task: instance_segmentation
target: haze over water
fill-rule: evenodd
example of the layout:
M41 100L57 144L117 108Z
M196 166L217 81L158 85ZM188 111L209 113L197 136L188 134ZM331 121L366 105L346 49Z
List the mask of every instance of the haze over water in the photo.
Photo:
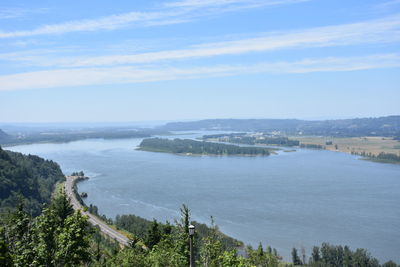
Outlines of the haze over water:
M393 260L400 262L400 236L400 165L383 164L360 160L356 156L326 151L304 150L288 153L283 152L269 157L241 157L187 156L139 151L134 149L142 139L101 140L97 139L60 144L36 144L11 147L6 149L38 155L58 162L65 173L82 170L92 178L79 184L79 191L88 192L87 204L97 205L101 213L113 218L118 214L133 214L147 218L172 221L179 216L179 208L184 203L190 207L194 220L209 224L211 214L224 233L255 246L260 242L275 248L288 260L291 248L304 246L309 256L312 246L327 242L338 245L348 245L352 248L365 248L381 261Z

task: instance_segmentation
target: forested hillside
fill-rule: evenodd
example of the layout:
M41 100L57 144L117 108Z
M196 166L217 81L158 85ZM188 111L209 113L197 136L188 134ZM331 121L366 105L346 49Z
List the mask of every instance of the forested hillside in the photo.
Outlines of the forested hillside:
M0 129L0 142L9 140L10 138L10 136L4 132L4 131Z
M56 182L63 181L64 177L63 174L58 164L52 161L46 160L34 155L22 155L24 154L3 150L0 146L0 211L4 211L15 206L24 199L26 203L26 208L29 213L33 215L38 215L42 208L42 204L50 201L52 191Z

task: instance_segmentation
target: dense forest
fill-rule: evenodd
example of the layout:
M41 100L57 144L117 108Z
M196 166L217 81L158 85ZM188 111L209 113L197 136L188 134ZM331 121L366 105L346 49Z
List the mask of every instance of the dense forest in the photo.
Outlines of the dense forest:
M299 146L300 142L297 140L289 139L288 137L274 136L273 137L264 135L258 136L251 136L247 134L243 133L235 133L231 134L226 134L204 135L203 138L204 141L215 139L220 142L225 142L241 144L256 145L267 145L288 146Z
M4 211L10 208L16 207L17 203L22 200L26 200L26 208L31 215L38 215L42 208L42 203L50 203L51 194L56 183L64 180L64 176L58 164L52 161L45 160L37 156L31 155L22 155L24 154L3 150L0 146L0 211Z
M143 240L146 240L146 233L148 229L156 227L162 232L167 228L173 231L177 230L175 225L171 225L169 222L163 223L156 220L151 221L138 216L132 214L126 215L117 215L115 220L108 218L104 215L99 215L97 206L90 204L88 208L89 212L101 218L109 224L116 226L118 229L122 229L127 231L133 234L134 236ZM243 242L235 239L224 234L217 229L215 232L224 247L231 249L243 247ZM196 228L197 236L203 238L211 234L212 228L211 228L205 224L199 223L193 220L192 223ZM210 221L213 221L212 217Z
M244 147L233 145L229 145L225 144L191 140L189 139L175 139L173 140L157 138L151 138L149 139L144 139L139 146L140 150L159 152L175 153L180 154L208 155L232 155L255 156L259 155L266 156L270 154L270 149L266 148L254 147Z
M292 119L213 119L188 122L179 122L169 123L159 129L171 131L204 130L217 130L234 131L257 132L266 132L279 131L283 133L295 135L297 134L308 135L316 135L342 137L375 136L382 136L391 137L400 135L400 116L386 116L388 117L370 118L344 119L340 120L321 120L311 121Z
M116 242L105 237L101 234L98 228L90 225L86 217L78 211L74 211L65 194L59 193L49 206L45 207L39 216L33 217L26 213L22 204L15 210L0 217L0 266L127 266L149 267L156 266L185 267L189 266L189 242L188 225L192 223L190 216L190 210L184 205L181 210L181 219L174 224L160 224L155 220L141 230L141 237L133 235L129 247L120 247ZM217 226L213 225L205 231L200 225L196 225L196 232L194 236L194 254L197 266L234 267L268 267L299 266L322 267L326 266L367 267L397 267L396 263L389 261L382 265L364 249L351 250L348 246L336 246L324 243L319 247L314 247L310 255L306 254L304 249L292 249L292 263L282 261L277 250L269 246L265 248L260 244L256 249L248 245L241 253L223 243ZM131 217L123 217L125 228L134 227L137 222L137 218Z

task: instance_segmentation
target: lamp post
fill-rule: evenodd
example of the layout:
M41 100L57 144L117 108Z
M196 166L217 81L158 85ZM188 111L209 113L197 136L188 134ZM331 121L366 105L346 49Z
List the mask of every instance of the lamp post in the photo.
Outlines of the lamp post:
M194 255L193 242L193 238L195 231L195 226L193 225L189 225L189 235L190 243L189 241L190 245L190 267L195 267Z

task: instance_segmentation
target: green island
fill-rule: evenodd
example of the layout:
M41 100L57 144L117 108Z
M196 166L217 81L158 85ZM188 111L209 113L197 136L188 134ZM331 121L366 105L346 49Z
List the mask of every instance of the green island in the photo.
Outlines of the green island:
M270 155L273 150L269 148L253 147L246 147L234 145L191 140L189 139L177 139L169 140L171 139L153 138L149 138L143 140L140 144L138 150L148 151L155 152L160 152L180 154L191 155L211 155L224 156L228 155L235 156L266 156Z

